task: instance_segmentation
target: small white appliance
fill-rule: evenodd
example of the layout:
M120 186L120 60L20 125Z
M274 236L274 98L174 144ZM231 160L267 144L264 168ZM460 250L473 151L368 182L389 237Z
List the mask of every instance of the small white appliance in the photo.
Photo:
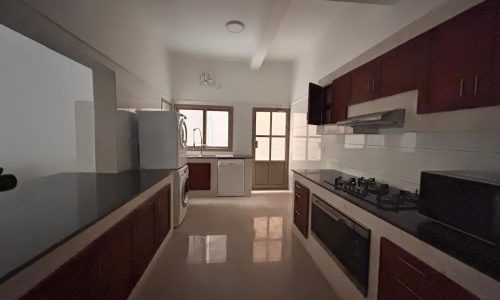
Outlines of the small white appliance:
M186 165L187 161L186 155L187 129L185 122L185 117L179 113L174 111L142 111L138 113L139 137L140 165L142 169L177 169Z
M188 183L189 169L187 165L177 170L174 174L173 187L173 203L174 227L180 226L184 219L187 213L188 207L188 197L189 185Z
M245 192L244 167L244 159L218 159L218 196L244 196Z

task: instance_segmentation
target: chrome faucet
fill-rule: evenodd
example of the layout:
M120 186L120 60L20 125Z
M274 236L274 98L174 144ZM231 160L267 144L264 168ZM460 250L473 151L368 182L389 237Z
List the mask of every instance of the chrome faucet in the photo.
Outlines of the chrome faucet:
M200 135L200 155L203 156L203 148L205 145L203 143L203 137L200 127L199 129L198 127L193 129L193 150L195 150L195 135L196 131L198 131Z

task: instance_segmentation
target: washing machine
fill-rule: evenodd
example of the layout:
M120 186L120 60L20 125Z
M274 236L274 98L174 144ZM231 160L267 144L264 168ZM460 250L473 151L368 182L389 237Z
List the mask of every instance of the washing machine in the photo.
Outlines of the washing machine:
M173 204L174 212L173 210L174 218L174 227L179 227L182 223L187 214L188 208L188 199L189 185L188 181L189 173L189 169L187 165L179 169L174 173L173 184Z

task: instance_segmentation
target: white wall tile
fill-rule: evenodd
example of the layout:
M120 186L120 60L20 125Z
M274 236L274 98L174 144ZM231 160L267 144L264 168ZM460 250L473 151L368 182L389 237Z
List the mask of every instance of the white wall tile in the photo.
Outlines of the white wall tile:
M471 170L477 171L481 171L494 172L500 173L500 153L486 153L476 152L470 154L470 161L471 159L470 166Z

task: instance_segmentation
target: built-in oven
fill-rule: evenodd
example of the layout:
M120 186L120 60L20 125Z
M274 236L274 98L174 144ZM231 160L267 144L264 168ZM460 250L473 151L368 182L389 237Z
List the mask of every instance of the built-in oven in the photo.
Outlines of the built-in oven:
M313 194L312 198L311 227L312 234L332 257L360 291L366 296L368 289L369 261L370 251L370 239L371 233L369 229L353 220L342 213L317 196Z

